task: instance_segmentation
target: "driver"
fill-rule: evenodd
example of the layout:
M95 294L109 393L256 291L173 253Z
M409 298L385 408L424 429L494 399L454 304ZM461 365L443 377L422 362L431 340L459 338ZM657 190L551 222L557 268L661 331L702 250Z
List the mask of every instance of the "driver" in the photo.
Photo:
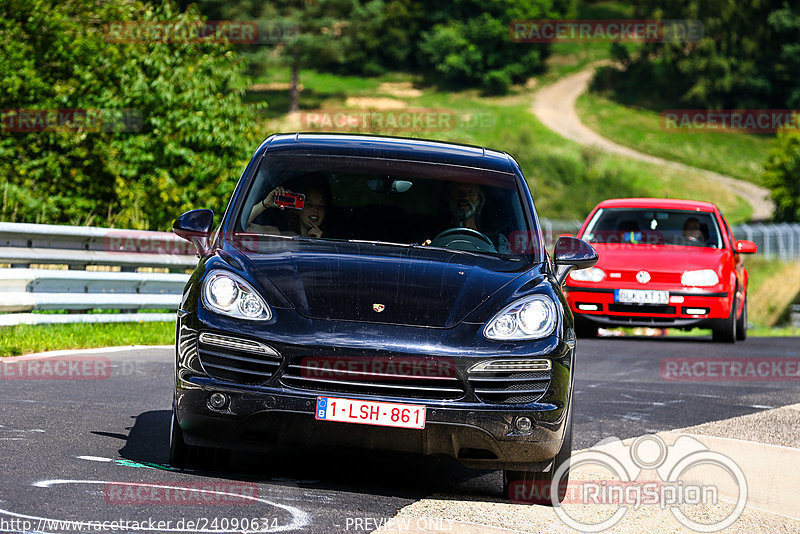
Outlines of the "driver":
M451 226L467 228L478 230L477 220L485 204L485 195L480 187L476 184L451 182L446 187L445 198L451 217Z
M479 224L481 214L486 204L486 194L479 185L472 183L448 182L443 191L443 200L447 207L447 222L443 230L463 228L476 231L484 235L500 253L510 253L509 241L504 234L497 232L489 232ZM423 244L432 244L430 238Z
M684 222L683 233L683 237L691 244L701 244L705 242L705 236L701 228L700 221L694 217L690 217Z

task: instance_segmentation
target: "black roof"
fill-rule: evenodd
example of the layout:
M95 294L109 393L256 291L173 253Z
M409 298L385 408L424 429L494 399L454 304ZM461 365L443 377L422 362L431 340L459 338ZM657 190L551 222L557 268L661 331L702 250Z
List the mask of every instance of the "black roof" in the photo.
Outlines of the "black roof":
M381 158L440 163L480 168L514 174L514 169L509 155L504 152L474 146L419 139L383 136L329 133L295 133L273 135L263 143L261 149L271 152L286 152Z

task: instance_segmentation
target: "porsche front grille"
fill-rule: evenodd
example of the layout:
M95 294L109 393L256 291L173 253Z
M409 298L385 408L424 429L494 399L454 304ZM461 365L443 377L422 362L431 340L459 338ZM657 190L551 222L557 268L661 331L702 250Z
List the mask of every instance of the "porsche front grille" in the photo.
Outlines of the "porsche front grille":
M270 379L281 363L281 357L275 350L259 342L241 338L204 332L199 335L198 353L201 364L206 373L215 378L245 384L261 384Z
M468 373L468 378L476 397L483 402L491 403L511 404L537 402L547 391L550 386L552 361L548 360L497 360L492 362L482 363L472 367Z
M324 392L390 396L426 399L458 399L464 396L465 392L462 382L455 373L449 373L450 376L410 374L398 372L380 372L373 369L322 369L299 360L289 365L282 375L281 380L285 385L296 388Z

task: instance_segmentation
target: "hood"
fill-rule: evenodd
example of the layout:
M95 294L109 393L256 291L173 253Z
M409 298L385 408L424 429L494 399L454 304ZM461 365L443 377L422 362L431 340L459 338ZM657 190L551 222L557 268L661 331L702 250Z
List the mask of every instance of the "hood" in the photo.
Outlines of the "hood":
M484 301L529 268L531 264L444 250L388 246L363 243L305 243L290 250L261 254L252 252L245 254L280 290L300 314L309 318L447 328L455 326Z

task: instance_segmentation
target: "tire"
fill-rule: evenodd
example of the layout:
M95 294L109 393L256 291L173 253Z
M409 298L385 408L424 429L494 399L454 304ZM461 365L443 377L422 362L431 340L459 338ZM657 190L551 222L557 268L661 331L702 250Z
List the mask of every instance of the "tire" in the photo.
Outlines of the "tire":
M723 319L712 329L712 341L723 343L735 343L738 337L737 332L737 322L736 313L737 303L734 297L734 299L728 319Z
M553 473L563 464L568 464L571 456L573 427L572 422L572 410L570 406L565 434L561 448L553 460L550 470L546 472L538 472L507 470L503 470L503 491L505 496L511 500L513 492L517 492L521 483L525 489L525 496L520 500L527 504L535 504L547 506L554 506L550 493L550 488ZM558 486L557 502L561 503L566 496L567 486L569 479L569 471L567 470L565 475L561 479Z
M574 321L574 327L576 336L582 338L598 338L598 327L594 325L588 320L575 316Z
M745 296L741 317L737 320L736 331L736 341L745 341L747 338L747 313L748 303L747 296Z
M174 467L182 469L186 467L188 463L189 449L184 440L182 431L173 410L171 417L170 430L169 455L169 464Z
M225 449L204 447L191 445L187 444L184 439L182 429L178 423L174 411L171 419L169 464L173 467L181 469L194 468L202 470L209 469L224 471L229 465L230 450Z

